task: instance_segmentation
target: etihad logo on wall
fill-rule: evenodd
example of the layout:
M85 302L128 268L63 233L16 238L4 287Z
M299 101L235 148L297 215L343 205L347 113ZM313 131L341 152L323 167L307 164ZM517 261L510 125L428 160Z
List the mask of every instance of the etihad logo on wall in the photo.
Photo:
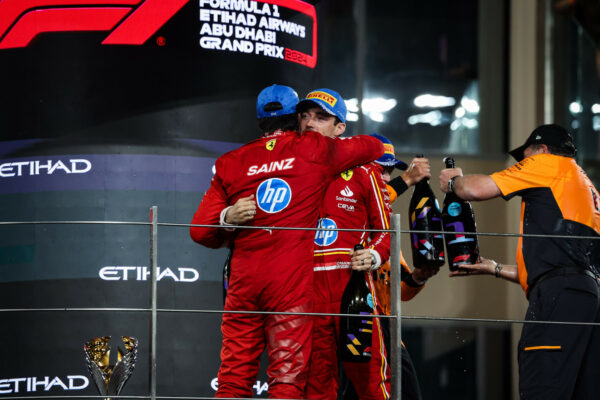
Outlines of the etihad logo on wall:
M47 33L56 32L99 31L111 31L102 42L103 45L142 45L184 6L190 0L26 0L1 0L0 5L0 49L27 47L36 36Z
M57 377L51 378L48 375L43 378L33 377L22 377L16 378L0 379L0 394L7 394L28 392L49 391L54 388L57 389L61 389L65 391L82 390L89 386L89 381L87 377L79 375L69 375L65 378L61 378Z
M0 178L10 178L28 176L48 175L59 174L84 174L88 172L92 169L92 163L86 159L69 159L68 161L58 160L49 160L43 161L37 160L12 162L0 164Z
M150 274L151 270L146 266L105 266L99 271L99 275L102 280L111 281L126 281L130 280L141 281L146 281L151 279ZM196 269L183 267L177 268L165 268L157 267L157 281L160 281L164 279L169 280L188 283L195 282L199 279L199 273Z

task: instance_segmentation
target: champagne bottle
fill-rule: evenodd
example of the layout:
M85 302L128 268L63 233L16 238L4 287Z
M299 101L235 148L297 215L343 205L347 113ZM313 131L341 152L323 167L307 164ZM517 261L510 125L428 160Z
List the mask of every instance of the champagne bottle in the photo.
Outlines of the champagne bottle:
M415 184L414 191L409 204L410 230L429 231L442 231L441 211L437 200L429 184L429 179L425 178ZM445 262L443 238L441 233L411 233L411 246L413 258L413 264L415 268L436 268L442 266ZM417 155L417 157L423 157L423 155Z
M347 317L340 317L340 353L342 361L359 362L368 362L371 358L372 336L373 318ZM350 279L342 295L340 314L371 315L374 313L374 304L373 297L366 283L364 271L352 270ZM359 244L354 246L354 250L364 249L362 245Z
M462 199L454 193L446 193L443 204L442 217L449 268L452 272L458 270L461 264L469 264L476 263L479 256L478 241L476 235L465 235L464 232L476 232L476 223L472 207L470 203ZM454 159L450 157L445 157L444 162L447 168L454 168L455 164Z

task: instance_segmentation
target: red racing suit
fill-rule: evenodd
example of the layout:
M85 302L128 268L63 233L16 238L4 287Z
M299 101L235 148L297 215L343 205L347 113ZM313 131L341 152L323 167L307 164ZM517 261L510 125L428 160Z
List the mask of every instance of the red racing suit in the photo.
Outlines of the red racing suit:
M216 163L216 171L210 186L192 220L192 224L219 224L221 211L241 198L254 194L258 210L250 225L264 226L313 228L317 224L318 210L329 181L342 171L380 157L383 152L381 141L366 135L343 139L327 138L316 132L277 131L253 141L219 158ZM219 386L216 397L252 397L251 389L258 372L260 355L266 346L268 353L269 396L277 398L301 398L304 391L311 348L312 318L308 316L283 315L241 314L224 313L222 325L223 342L221 353L222 362L218 375ZM296 312L312 312L313 258L313 245L314 231L301 230L239 229L233 240L234 250L231 262L231 272L225 310L238 310ZM208 247L218 248L224 244L223 229L192 227L190 233L193 240Z
M389 229L389 217L391 212L385 184L382 178L382 167L374 162L342 173L327 189L321 210L320 227L344 229ZM351 274L349 251L360 242L374 254L380 264L389 258L390 246L390 237L388 233L349 232L337 231L318 231L315 237L315 256L314 260L315 282L315 312L328 313L339 313L342 295ZM315 325L313 335L313 351L311 359L308 385L305 398L312 399L336 399L338 390L338 365L339 317L325 316L315 318ZM356 389L361 399L376 399L389 398L390 380L382 334L379 319L373 318L372 360L367 363L344 363L344 370ZM375 299L373 279L370 272L365 272L365 277Z

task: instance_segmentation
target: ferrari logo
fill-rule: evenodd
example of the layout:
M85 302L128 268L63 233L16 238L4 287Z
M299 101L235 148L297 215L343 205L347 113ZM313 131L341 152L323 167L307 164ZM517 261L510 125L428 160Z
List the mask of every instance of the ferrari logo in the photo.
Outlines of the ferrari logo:
M266 145L266 148L271 151L272 150L274 149L276 142L277 139L273 139L269 141L268 141Z
M347 170L343 172L342 171L341 175L344 180L348 181L352 178L353 174L353 170Z

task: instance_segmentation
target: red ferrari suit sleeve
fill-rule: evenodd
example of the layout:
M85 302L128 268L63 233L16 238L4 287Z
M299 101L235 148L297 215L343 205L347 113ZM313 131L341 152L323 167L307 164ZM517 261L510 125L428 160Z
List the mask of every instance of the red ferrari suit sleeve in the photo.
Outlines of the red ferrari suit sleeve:
M190 224L217 225L220 223L220 214L223 209L229 206L227 197L220 176L216 174L212 178L210 188L205 194ZM196 227L190 227L190 236L196 242L210 248L216 248L223 247L226 243L226 234L222 228ZM219 164L219 159L216 163Z
M336 175L353 167L369 163L383 155L383 144L376 138L366 135L357 135L357 136L346 138L333 138L325 137L324 143L320 138L312 136L311 141L305 139L305 143L308 152L315 162L328 165L331 175ZM311 135L305 131L304 137ZM322 147L322 142L326 147Z
M391 207L389 202L384 199L386 188L385 182L383 180L380 166L372 163L367 166L360 167L367 171L368 180L367 184L369 188L367 199L367 215L369 228L377 230L388 230L390 225L389 223L391 212ZM386 232L371 233L369 247L377 252L380 257L380 264L384 263L388 260L390 253L390 235Z

